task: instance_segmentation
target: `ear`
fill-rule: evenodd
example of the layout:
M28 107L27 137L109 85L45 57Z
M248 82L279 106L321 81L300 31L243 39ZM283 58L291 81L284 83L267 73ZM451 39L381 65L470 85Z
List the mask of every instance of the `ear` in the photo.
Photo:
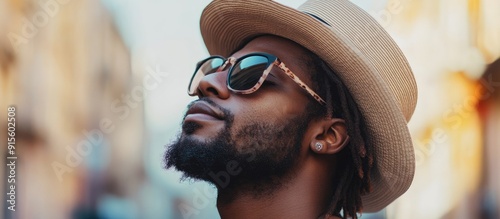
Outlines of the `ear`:
M316 153L321 154L334 154L339 152L346 146L349 141L349 138L347 130L347 126L344 120L339 118L329 118L327 119L323 119L316 121L312 124L312 130L313 134L309 145L311 150Z

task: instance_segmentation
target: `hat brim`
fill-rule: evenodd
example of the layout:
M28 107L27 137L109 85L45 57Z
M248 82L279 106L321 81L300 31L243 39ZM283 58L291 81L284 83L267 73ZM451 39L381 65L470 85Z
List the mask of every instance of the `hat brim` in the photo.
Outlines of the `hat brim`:
M350 92L358 106L366 123L369 141L374 148L375 165L371 174L373 190L371 193L362 196L363 212L373 212L381 210L405 192L410 186L414 176L415 164L414 151L410 134L407 127L407 121L413 112L404 114L398 101L384 77L369 60L345 34L339 32L334 28L324 24L307 14L272 1L253 0L239 1L219 1L215 0L206 7L201 17L201 32L209 53L225 56L229 55L249 40L259 35L271 34L289 39L303 46L316 54L326 62L339 76Z

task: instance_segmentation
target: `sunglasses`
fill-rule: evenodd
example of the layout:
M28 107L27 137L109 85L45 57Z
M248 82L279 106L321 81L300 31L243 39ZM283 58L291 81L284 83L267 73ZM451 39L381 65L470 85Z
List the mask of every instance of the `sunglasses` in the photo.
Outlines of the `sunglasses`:
M315 92L302 81L289 69L276 56L265 53L251 53L237 59L233 57L226 58L219 56L211 56L199 62L189 84L188 93L191 97L197 95L199 84L203 77L212 73L224 71L229 64L230 66L227 76L227 86L229 90L239 94L250 94L258 90L266 79L270 72L273 66L277 66L290 78L322 105L326 104L324 100Z

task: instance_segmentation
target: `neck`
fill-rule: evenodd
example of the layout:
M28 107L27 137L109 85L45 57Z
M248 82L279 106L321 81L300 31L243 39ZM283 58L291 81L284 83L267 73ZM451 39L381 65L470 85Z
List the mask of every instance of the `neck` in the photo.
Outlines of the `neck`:
M310 158L309 162L300 162L300 168L291 176L287 178L287 182L278 188L272 187L273 191L263 194L255 195L255 186L242 186L233 189L219 190L217 205L218 210L222 219L231 218L239 218L243 219L258 218L324 218L328 205L333 193L332 178L331 169L330 165L325 164L326 160L321 160L317 158Z

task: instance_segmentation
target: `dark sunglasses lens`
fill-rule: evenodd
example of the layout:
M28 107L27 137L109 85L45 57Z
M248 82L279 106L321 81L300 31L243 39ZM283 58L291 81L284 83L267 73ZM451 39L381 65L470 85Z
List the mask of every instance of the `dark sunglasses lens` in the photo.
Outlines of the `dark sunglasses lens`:
M199 65L194 74L189 85L188 92L190 95L194 95L196 92L198 88L200 82L202 78L206 75L216 72L219 67L224 64L224 59L217 57L213 57L206 60Z
M266 69L269 65L269 61L267 57L263 56L250 56L241 60L237 63L235 65L230 73L228 77L228 83L231 88L235 90L239 90L241 91L250 89L256 85Z
M198 71L200 71L205 75L216 72L219 67L224 64L224 60L222 58L216 57L212 57L214 58L211 58L202 63L201 65L198 69Z

